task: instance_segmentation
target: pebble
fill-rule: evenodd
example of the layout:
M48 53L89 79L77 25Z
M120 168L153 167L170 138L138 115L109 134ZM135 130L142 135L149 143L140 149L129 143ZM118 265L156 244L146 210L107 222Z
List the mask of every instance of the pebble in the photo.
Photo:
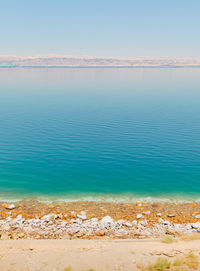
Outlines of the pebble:
M192 227L190 223L189 222L186 226L187 231L188 230L191 230Z
M161 217L162 216L161 213L157 213L156 216Z
M146 220L142 220L140 223L141 225L146 226L148 225L148 221Z
M175 217L175 215L173 214L168 214L168 217Z
M13 204L8 204L5 203L1 205L6 209L11 210L16 208L17 207Z
M41 219L41 221L45 222L49 222L52 218L55 219L55 214L50 214L43 216Z
M80 215L78 213L77 217L83 220L86 220L87 218L86 214L83 210Z
M141 207L142 205L143 204L139 201L137 201L136 204L136 206Z
M107 228L108 226L112 225L114 221L113 220L110 216L106 216L103 218L102 219L100 222L100 223L103 228Z
M145 211L144 210L143 215L148 215L152 212L148 211Z
M116 220L116 224L120 226L124 225L125 221L121 219L117 221Z
M166 225L170 226L172 224L168 221L166 221L161 218L160 217L158 221L164 225Z
M137 225L137 220L133 220L132 223L132 225Z
M18 215L16 218L16 221L18 221L22 219L23 218L22 215Z
M128 227L132 227L132 224L129 222L125 222L124 225Z
M199 229L200 227L200 222L195 222L197 223L191 223L192 228L197 229Z
M97 236L104 236L105 235L105 231L101 230L102 231L97 232Z
M139 219L143 218L143 215L141 214L137 214L136 218Z

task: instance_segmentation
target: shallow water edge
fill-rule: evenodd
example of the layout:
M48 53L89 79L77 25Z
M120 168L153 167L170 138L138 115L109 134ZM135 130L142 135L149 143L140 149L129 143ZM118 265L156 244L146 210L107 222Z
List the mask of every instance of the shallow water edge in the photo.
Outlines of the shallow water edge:
M57 195L35 195L12 195L0 194L0 202L8 202L27 201L50 202L77 202L81 201L98 202L104 202L127 203L135 203L139 201L148 203L157 202L172 202L176 203L187 202L200 202L200 196L198 193L193 195L179 194L172 194L163 196L159 195L152 196L145 196L133 194L81 194L77 194L71 193L73 194Z

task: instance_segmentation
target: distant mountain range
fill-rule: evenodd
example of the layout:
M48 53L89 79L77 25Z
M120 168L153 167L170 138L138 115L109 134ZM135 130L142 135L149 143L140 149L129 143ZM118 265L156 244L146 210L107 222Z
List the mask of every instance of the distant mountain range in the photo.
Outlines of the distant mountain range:
M74 56L51 55L31 56L6 55L5 55L0 55L0 68L7 67L164 67L162 68L169 67L200 67L200 58L178 57L132 57L128 58L108 57Z

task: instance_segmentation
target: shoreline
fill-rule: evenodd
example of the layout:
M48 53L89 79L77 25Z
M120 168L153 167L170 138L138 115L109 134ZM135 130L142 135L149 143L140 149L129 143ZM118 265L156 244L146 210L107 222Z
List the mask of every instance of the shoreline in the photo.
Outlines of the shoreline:
M188 68L195 69L197 68L198 70L200 67L200 65L160 65L156 66L150 65L141 65L129 66L127 65L117 66L76 66L77 65L72 66L68 65L70 66L39 66L35 65L37 66L0 66L0 69L55 69L98 69L140 69L184 69Z
M74 193L73 192L69 194L53 195L46 195L32 194L24 196L18 194L14 195L8 194L4 194L0 195L0 202L10 202L31 201L35 201L47 203L59 202L61 203L85 201L88 202L103 202L126 203L135 203L139 201L150 203L159 202L186 203L195 202L200 202L200 193L189 193L189 195L185 193L180 194L172 193L165 195L159 196L161 195L155 195L143 196L140 194L129 194L125 193L119 194L99 193L88 193L90 194Z
M26 200L15 202L0 202L0 239L6 240L11 239L104 239L109 240L116 239L143 239L162 238L167 235L175 237L183 235L198 233L200 232L200 202L150 202L138 201L134 203L130 203L86 201L56 202L41 202L34 200Z

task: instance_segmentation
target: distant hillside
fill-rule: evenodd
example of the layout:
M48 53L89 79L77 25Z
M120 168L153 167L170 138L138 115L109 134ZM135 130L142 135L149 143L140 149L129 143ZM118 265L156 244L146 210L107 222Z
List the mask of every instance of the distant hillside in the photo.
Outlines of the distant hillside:
M28 56L6 55L0 55L0 67L200 67L200 58L173 57L137 57L125 58L105 57L101 57L79 56L81 57L55 55L39 56Z

